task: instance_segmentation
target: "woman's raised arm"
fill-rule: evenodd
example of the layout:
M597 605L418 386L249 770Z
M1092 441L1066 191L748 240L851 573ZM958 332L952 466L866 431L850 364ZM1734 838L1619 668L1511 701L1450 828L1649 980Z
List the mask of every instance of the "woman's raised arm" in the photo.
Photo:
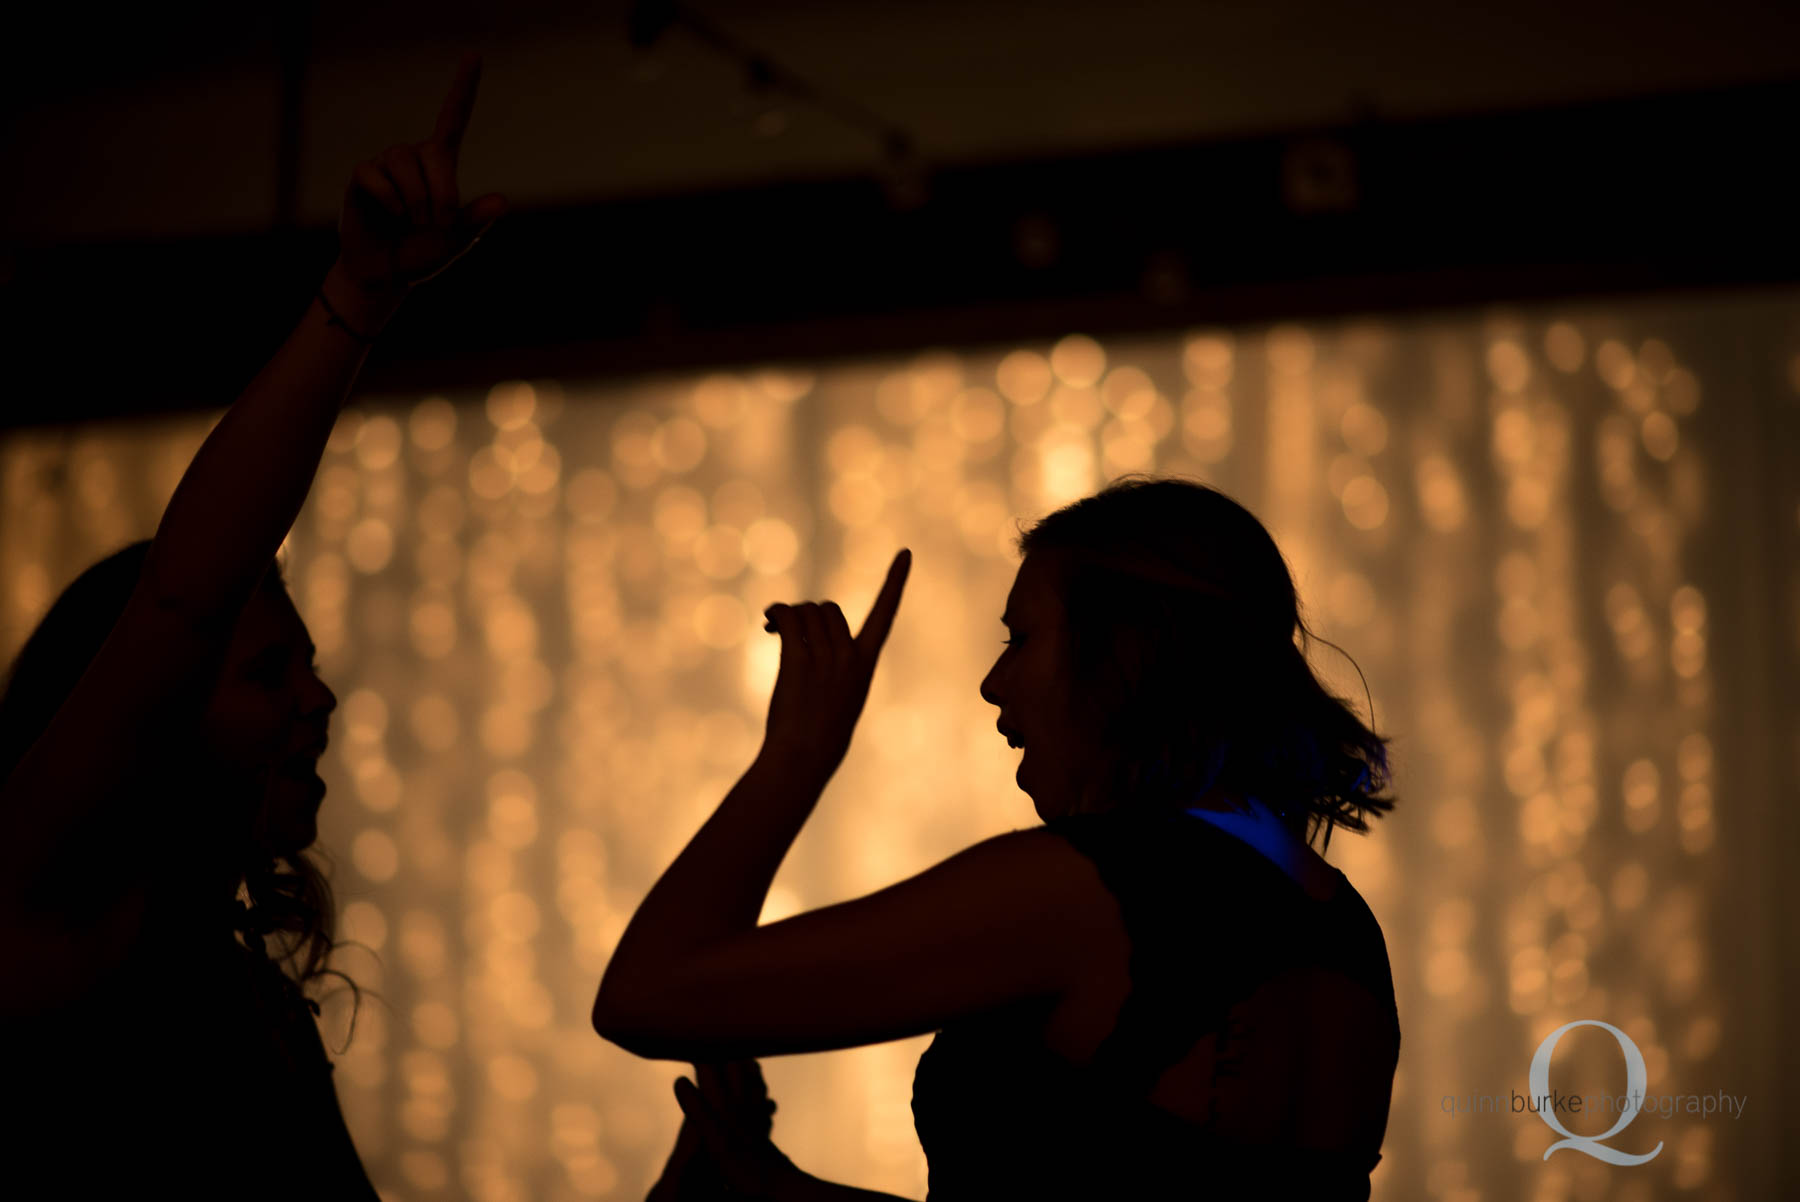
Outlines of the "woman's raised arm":
M0 938L39 942L25 934L32 891L57 848L74 831L100 827L162 740L197 719L241 613L304 503L332 427L372 341L412 287L457 259L506 208L497 194L462 206L456 193L456 163L479 79L479 59L465 57L428 140L394 147L356 168L341 211L339 255L295 329L213 429L187 469L161 519L135 593L92 663L45 729L0 783ZM147 866L155 860L142 848L134 860ZM130 883L111 882L124 895Z
M781 659L762 752L644 899L620 938L596 996L592 1019L599 1034L641 1057L701 1061L820 1051L883 1042L938 1029L955 1019L1026 999L1055 999L1069 992L1106 946L1124 936L1114 901L1090 861L1057 833L1042 829L1018 831L986 840L907 880L872 894L761 926L758 921L772 878L849 747L910 569L910 554L899 554L862 628L854 638L836 603L771 606L770 629L781 635Z
M341 212L339 256L298 327L211 433L178 485L156 534L147 571L153 600L201 621L236 616L272 559L305 500L332 425L366 354L368 341L390 318L411 286L437 273L462 254L505 209L497 194L460 207L454 181L460 144L473 108L480 60L465 58L429 139L412 146L398 145L356 168Z

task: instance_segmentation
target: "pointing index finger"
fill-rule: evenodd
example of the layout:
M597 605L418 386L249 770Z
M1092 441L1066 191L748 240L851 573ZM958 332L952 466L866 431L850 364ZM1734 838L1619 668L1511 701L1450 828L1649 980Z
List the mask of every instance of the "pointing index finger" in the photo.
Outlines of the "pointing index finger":
M472 52L463 56L455 79L441 106L432 138L454 152L459 147L471 117L481 73L481 58Z
M890 632L910 569L911 559L910 549L903 549L895 558L880 593L856 638L857 647L871 664L879 654Z

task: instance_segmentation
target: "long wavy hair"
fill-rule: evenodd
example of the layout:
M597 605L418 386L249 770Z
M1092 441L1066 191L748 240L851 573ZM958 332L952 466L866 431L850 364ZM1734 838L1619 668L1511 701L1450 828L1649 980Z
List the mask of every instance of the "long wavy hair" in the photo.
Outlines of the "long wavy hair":
M1368 817L1393 810L1386 738L1365 725L1348 703L1320 685L1304 649L1315 639L1302 614L1290 569L1268 531L1245 507L1218 490L1191 479L1133 474L1040 520L1016 540L1020 553L1051 552L1065 614L1071 658L1071 703L1087 729L1098 730L1106 766L1091 808L1154 808L1183 804L1215 788L1232 798L1255 797L1279 814L1285 826L1310 846L1322 828L1326 849L1334 826L1368 832Z
M150 542L146 539L129 545L89 566L63 591L23 645L11 667L0 700L0 781L7 777L50 724L124 612L146 565ZM360 1002L357 984L328 964L335 942L335 906L324 868L303 851L283 858L251 852L230 869L241 874L240 897L234 924L247 946L265 955L300 993L314 980L330 974L345 981ZM125 848L107 849L96 856L94 847L63 849L63 854L103 862L130 854ZM129 840L130 833L104 823L101 831L84 832L88 839ZM283 591L286 587L277 562L264 577L262 587ZM136 807L138 821L154 819L148 807ZM154 774L177 768L174 764L149 766ZM221 922L231 911L221 908Z

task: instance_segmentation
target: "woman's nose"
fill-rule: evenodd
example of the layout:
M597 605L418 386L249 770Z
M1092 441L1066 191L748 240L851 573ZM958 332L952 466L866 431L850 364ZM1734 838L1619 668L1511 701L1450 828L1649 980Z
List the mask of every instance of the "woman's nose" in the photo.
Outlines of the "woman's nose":
M334 692L317 676L311 676L309 684L303 698L303 711L310 715L315 714L328 715L337 708L338 700Z
M990 704L1001 708L1001 702L994 687L997 673L997 667L990 671L980 684L979 691L982 698Z

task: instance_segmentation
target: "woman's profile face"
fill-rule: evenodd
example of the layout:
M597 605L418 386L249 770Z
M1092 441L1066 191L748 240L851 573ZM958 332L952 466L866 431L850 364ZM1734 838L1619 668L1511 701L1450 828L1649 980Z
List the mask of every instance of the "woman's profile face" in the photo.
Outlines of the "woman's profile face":
M338 703L332 691L320 680L312 663L316 648L284 587L267 585L258 589L242 614L202 722L201 737L214 769L233 795L254 799L247 833L252 846L271 855L289 855L311 845L317 838L316 816L326 788L316 769L327 742L329 716Z
M1074 718L1069 680L1066 619L1057 588L1054 551L1028 554L1019 569L1002 617L1010 641L980 686L981 697L1000 709L997 725L1023 745L1016 781L1033 801L1036 812L1045 820L1082 809L1085 790L1094 774L1094 751L1089 745L1093 733Z

